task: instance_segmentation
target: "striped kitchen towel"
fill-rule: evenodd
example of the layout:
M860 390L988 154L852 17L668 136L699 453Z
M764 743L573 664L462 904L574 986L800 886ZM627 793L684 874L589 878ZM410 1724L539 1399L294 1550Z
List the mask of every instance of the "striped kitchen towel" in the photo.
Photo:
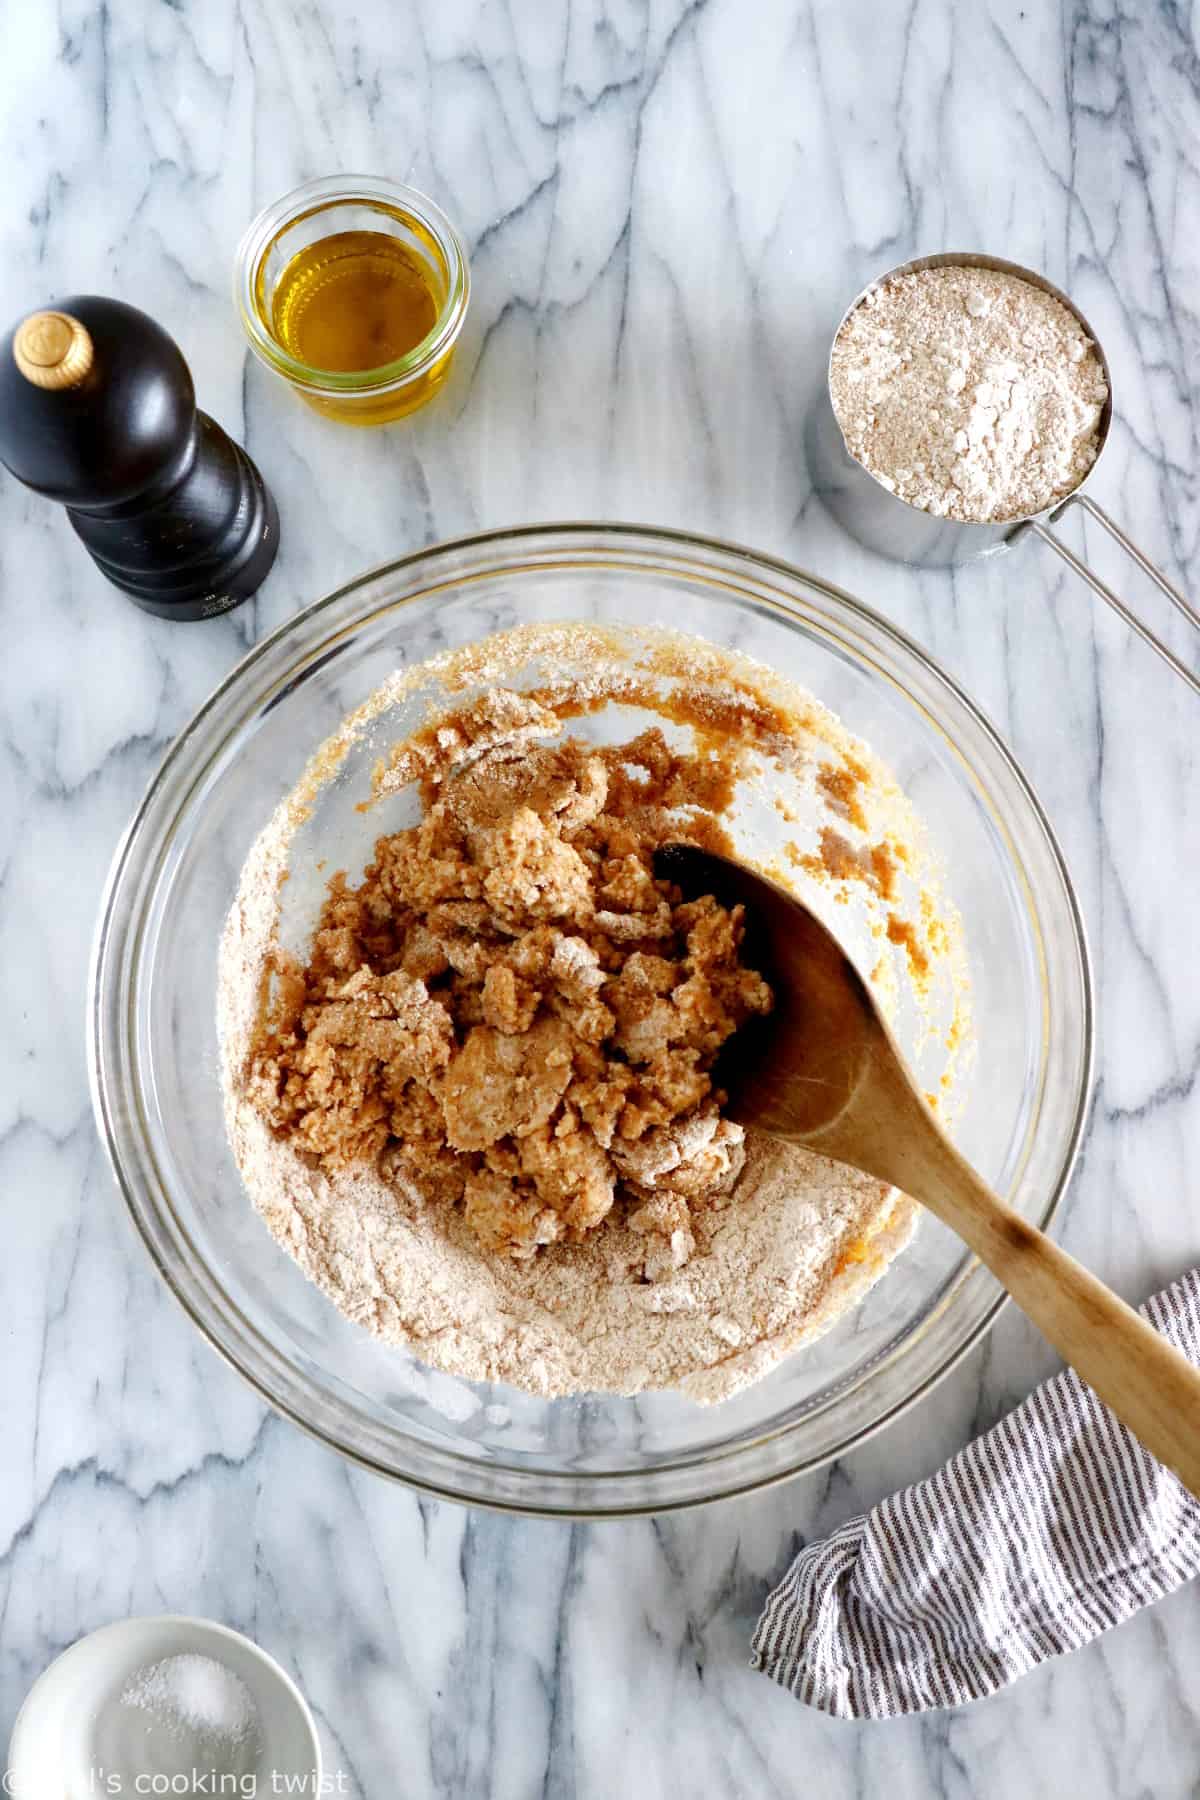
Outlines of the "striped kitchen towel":
M884 1718L959 1704L990 1694L1047 1659L1076 1649L1200 1572L1200 1504L1136 1442L1073 1372L1049 1381L930 1479L903 1490L801 1552L767 1602L753 1641L753 1664L819 1711L843 1718ZM1192 1271L1142 1308L1150 1322L1195 1361L1200 1361L1200 1271Z

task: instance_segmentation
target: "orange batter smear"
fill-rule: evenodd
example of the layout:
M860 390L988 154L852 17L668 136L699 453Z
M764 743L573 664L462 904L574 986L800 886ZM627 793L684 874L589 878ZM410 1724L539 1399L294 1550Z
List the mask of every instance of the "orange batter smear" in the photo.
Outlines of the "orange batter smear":
M450 712L440 713L393 750L373 771L372 798L358 805L364 813L383 795L421 779L426 800L441 771L460 760L465 751L482 751L498 741L548 737L565 722L620 704L646 710L669 722L691 728L696 750L687 760L699 772L707 760L715 787L715 810L728 803L749 750L777 757L795 758L797 716L733 680L718 691L687 682L668 692L635 675L614 675L605 678L603 691L589 692L578 683L548 684L517 694L495 689ZM512 702L508 718L496 718L488 711L502 692Z
M870 1262L876 1254L867 1238L853 1238L845 1245L835 1263L833 1273L835 1279L843 1274L848 1268Z
M911 922L890 914L887 926L887 937L890 942L905 949L914 978L920 981L928 980L930 968L929 958Z
M894 897L896 873L895 863L888 845L881 843L870 848L869 857L871 872L875 885L882 898L889 900Z
M788 845L786 853L794 864L821 879L828 877L840 881L860 881L871 887L885 900L893 899L895 893L896 869L890 847L884 842L859 850L834 827L826 826L821 829L819 854L804 854L793 844Z
M867 819L861 802L860 789L868 775L861 764L850 758L841 764L833 763L823 765L817 775L817 785L835 810L857 828L865 832L868 828Z

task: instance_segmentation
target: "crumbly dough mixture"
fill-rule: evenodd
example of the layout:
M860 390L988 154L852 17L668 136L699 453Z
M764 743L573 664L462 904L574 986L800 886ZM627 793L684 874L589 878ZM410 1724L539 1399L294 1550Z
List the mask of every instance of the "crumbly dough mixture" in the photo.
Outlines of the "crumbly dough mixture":
M674 1388L703 1403L727 1399L835 1321L879 1276L913 1231L914 1207L877 1182L723 1122L710 1074L717 1045L768 997L738 955L738 920L710 905L687 906L653 879L648 852L663 838L685 836L718 848L768 842L767 869L815 905L836 906L885 1005L915 1006L947 1081L965 1016L943 1004L962 945L908 802L887 773L818 703L746 659L661 629L524 626L396 674L323 745L250 851L220 947L218 1010L228 1137L248 1192L271 1232L346 1317L440 1372L548 1396ZM321 909L306 875L324 839L307 825L333 784L379 816L383 833L362 879L334 876ZM396 741L388 720L415 695L435 694L428 722ZM354 746L383 755L366 798L345 781ZM636 741L571 723L624 707ZM420 823L398 832L387 812L420 792ZM775 823L748 823L746 799Z
M1073 314L1048 292L1006 272L966 266L937 266L896 277L869 292L839 330L830 362L832 404L851 454L886 487L911 504L938 516L972 522L1011 521L1041 512L1076 489L1097 456L1099 422L1108 391L1100 358Z
M743 1169L744 1132L722 1116L711 1073L717 1053L748 1016L769 1012L772 996L763 978L739 963L742 916L705 897L689 901L653 871L654 850L679 833L678 808L710 804L732 781L728 755L673 752L659 729L599 751L572 737L559 744L496 744L425 782L425 814L419 826L381 837L361 883L334 875L305 969L281 957L275 1002L251 1055L248 1094L270 1126L332 1173L360 1164L377 1165L389 1183L446 1207L460 1206L485 1251L527 1259L562 1239L578 1242L609 1218L619 1189L630 1202L624 1221L647 1240L644 1274L651 1280L685 1264L695 1246L692 1211L727 1199ZM488 741L512 714L513 696L491 693L459 720L474 744Z

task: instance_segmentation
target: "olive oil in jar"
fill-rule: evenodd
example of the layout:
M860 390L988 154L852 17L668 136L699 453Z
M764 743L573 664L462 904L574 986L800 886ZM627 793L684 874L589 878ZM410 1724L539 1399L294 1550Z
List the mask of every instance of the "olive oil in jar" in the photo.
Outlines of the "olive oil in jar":
M272 297L274 335L288 352L311 369L345 373L375 370L404 357L427 337L437 321L440 299L430 267L402 241L381 231L341 231L299 251L283 269Z
M234 286L239 313L253 351L310 405L330 419L363 426L387 423L424 405L446 380L469 303L470 277L465 245L437 205L415 189L369 175L309 182L266 209L252 222L239 245Z

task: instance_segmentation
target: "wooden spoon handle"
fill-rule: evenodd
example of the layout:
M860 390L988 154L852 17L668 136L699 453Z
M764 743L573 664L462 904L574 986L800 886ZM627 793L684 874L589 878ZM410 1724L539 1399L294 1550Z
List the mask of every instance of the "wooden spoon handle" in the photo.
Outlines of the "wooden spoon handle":
M1088 1270L998 1198L939 1134L943 1156L926 1162L914 1194L965 1241L998 1278L1021 1309L1138 1440L1200 1499L1200 1370Z

